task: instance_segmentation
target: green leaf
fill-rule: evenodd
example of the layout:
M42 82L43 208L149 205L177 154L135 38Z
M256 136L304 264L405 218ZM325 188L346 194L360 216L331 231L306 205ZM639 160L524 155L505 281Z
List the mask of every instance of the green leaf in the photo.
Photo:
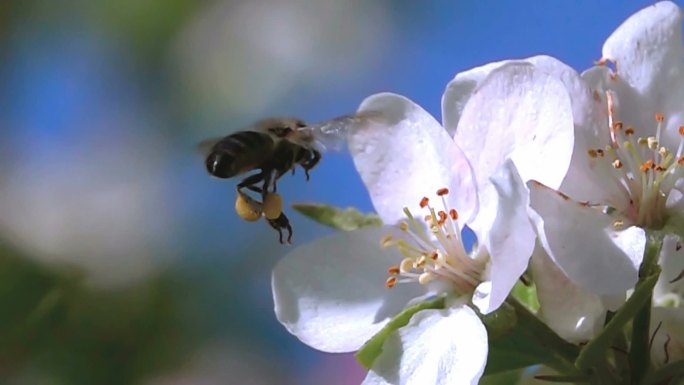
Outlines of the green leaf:
M312 203L300 203L291 205L295 210L307 217L319 223L333 228L338 230L349 231L364 227L379 227L383 225L381 219L375 214L365 214L352 207L344 209L328 205Z
M482 377L478 385L514 385L518 384L524 370L516 370L499 373Z
M376 334L361 347L355 355L358 362L366 369L370 369L373 363L382 352L382 348L385 341L391 333L408 324L411 317L419 311L429 309L443 309L445 304L444 296L430 300L425 301L405 309L391 320Z

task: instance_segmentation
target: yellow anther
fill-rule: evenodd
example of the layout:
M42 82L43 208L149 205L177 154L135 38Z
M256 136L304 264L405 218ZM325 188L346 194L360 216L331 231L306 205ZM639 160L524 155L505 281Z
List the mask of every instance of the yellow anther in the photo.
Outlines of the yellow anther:
M649 149L654 150L656 150L658 147L658 142L655 137L649 137L647 140Z
M275 193L267 193L264 199L263 208L264 216L268 219L272 220L276 219L281 215L282 211L283 202L282 198L279 194Z
M406 272L410 272L413 268L413 260L409 258L406 258L402 260L400 265L399 266L400 271L404 273Z
M623 220L616 220L613 224L613 228L616 230L623 230L625 225Z
M400 221L399 228L403 231L408 231L409 227L409 224L407 222L403 221L401 223Z
M393 236L391 235L386 235L381 239L380 244L382 248L386 248L395 245L396 243Z
M429 283L434 277L432 273L429 272L425 272L419 275L418 282L423 285Z

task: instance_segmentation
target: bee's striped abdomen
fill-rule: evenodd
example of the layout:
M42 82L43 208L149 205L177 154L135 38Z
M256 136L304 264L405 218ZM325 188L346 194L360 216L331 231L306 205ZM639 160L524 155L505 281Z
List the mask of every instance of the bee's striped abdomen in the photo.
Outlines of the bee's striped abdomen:
M206 166L209 173L220 178L229 178L259 167L260 164L267 160L272 151L273 145L273 140L268 134L252 131L241 131L224 138L215 144L206 159Z

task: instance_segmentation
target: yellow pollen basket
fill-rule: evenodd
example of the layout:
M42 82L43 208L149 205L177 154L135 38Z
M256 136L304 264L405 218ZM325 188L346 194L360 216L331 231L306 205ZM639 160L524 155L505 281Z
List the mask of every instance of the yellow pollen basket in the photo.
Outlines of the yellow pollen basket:
M268 219L272 220L276 219L280 216L282 212L283 202L282 197L276 193L270 192L265 195L263 206L263 210L264 216Z
M242 192L238 191L238 195L235 204L235 209L237 214L244 220L250 222L258 221L263 213L263 205L259 202L250 197Z

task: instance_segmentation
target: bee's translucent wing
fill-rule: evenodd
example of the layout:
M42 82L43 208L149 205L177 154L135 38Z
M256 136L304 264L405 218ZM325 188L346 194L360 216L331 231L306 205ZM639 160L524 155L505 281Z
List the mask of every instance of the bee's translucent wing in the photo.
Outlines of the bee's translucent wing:
M225 138L226 137L215 137L213 138L209 138L204 140L197 144L195 148L196 148L197 153L205 157L208 156L214 146L219 142Z
M320 150L326 150L343 151L347 149L347 140L349 136L353 131L366 125L372 120L380 117L380 113L375 111L364 111L359 113L346 115L315 124L300 128L299 131L304 135L311 135L310 138Z

